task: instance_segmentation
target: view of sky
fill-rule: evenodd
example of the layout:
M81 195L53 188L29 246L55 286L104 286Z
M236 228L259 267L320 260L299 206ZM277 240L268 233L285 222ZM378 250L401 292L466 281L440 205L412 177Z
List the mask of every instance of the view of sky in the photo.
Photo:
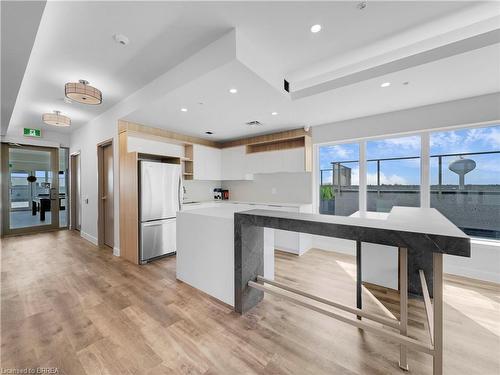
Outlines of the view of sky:
M500 125L483 128L463 129L451 131L431 133L431 155L492 151L500 151ZM420 136L410 136L390 139L367 141L367 159L379 159L397 157L420 156ZM410 159L412 160L382 161L380 165L380 174L381 184L418 185L420 181L420 159ZM465 176L465 184L500 184L500 154L488 154L484 155L464 155L463 158L471 159L475 161L477 167ZM356 143L320 147L320 169L331 169L331 162L359 160L359 147ZM459 156L449 156L442 159L443 184L458 184L458 175L448 169L450 163L460 158ZM377 184L377 162L368 162L368 185ZM431 184L438 184L438 157L431 157ZM357 186L359 179L359 163L348 163L344 166L352 168L352 184ZM331 179L331 173L326 172L322 175L324 180Z

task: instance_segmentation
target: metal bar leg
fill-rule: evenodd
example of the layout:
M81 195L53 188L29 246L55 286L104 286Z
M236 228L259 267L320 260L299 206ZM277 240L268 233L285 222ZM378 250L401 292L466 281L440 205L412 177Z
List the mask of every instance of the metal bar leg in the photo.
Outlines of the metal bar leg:
M361 260L362 262L361 255L361 241L356 241L356 265L357 269L356 288L356 306L358 309L362 309L362 277ZM361 320L361 316L358 315L356 319Z
M401 247L399 249L399 264L400 268L399 272L400 298L400 334L407 336L408 304L408 252L407 248ZM404 370L408 371L407 355L407 349L406 345L402 344L400 346L400 358L399 367Z
M443 255L440 253L433 253L433 294L434 316L434 346L433 369L433 375L442 375L443 371Z

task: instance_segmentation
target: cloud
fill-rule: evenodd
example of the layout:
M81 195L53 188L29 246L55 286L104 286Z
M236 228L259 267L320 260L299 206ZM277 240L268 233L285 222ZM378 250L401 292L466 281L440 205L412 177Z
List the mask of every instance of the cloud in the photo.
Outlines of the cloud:
M446 149L454 149L458 145L463 144L464 137L460 135L455 131L450 131L448 132L443 132L435 133L431 134L430 141L430 146L434 148L438 147Z
M408 185L408 181L403 177L395 174L391 175L386 175L382 172L380 172L380 181L381 185ZM351 185L359 185L359 169L353 168L351 172ZM367 173L367 185L377 185L377 173Z
M485 151L493 149L498 150L500 147L500 126L494 126L492 127L478 128L432 133L430 141L431 147L439 149L434 152L452 152L450 153L465 152Z
M496 148L500 148L500 127L492 127L494 128L489 128L489 131L486 131L481 134L482 138L483 141Z
M333 160L330 161L334 161L340 158L345 158L353 154L353 150L344 146L340 145L337 145L333 146L329 146L322 148L322 154L326 157L327 157Z
M408 137L404 137L387 139L382 141L384 143L388 146L393 146L405 149L418 150L420 149L420 137L418 136L412 136Z

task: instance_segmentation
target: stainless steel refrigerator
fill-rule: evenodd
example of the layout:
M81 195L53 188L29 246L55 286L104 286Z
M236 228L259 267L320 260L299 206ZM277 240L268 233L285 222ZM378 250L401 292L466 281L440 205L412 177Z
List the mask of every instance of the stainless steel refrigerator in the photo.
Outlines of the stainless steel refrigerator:
M176 214L181 208L183 191L181 173L181 166L177 164L172 164L150 161L140 161L139 167L140 183L140 200L139 204L140 220L140 264L146 263L150 260L162 256L175 253L176 249Z

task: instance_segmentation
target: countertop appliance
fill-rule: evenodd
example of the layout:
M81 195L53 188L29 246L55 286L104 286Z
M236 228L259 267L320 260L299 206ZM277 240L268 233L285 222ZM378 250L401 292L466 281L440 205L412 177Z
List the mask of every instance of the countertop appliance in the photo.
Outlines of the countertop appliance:
M140 200L139 205L140 227L140 263L142 264L159 257L172 254L176 252L176 215L177 211L181 210L181 203L183 199L183 190L181 174L181 166L177 164L171 164L154 161L139 161L139 178Z

